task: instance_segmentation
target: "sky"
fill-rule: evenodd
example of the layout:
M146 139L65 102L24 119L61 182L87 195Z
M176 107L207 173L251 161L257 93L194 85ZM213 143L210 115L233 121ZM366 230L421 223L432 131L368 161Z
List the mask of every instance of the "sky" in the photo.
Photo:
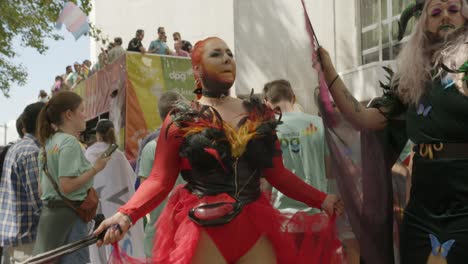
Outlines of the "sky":
M19 54L17 61L24 65L28 73L27 83L23 86L13 85L10 91L10 97L6 98L0 92L0 104L2 111L0 111L0 145L4 145L5 135L4 124L8 125L7 134L7 142L15 141L18 137L15 126L15 120L21 113L28 104L36 102L38 97L39 91L42 89L49 93L54 81L55 76L63 74L67 65L72 65L75 61L82 62L90 57L90 50L89 37L84 36L76 41L71 33L63 27L60 32L65 39L57 41L47 40L46 42L50 49L43 55L39 54L36 50L29 48L22 48L17 40L13 45L19 48L14 50Z

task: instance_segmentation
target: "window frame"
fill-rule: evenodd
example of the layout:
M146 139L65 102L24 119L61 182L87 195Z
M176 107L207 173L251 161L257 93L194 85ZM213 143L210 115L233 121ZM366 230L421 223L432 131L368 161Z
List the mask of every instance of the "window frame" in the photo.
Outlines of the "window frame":
M376 22L370 25L363 27L360 21L360 37L361 49L360 64L365 65L374 62L380 62L384 61L383 57L383 53L384 49L389 48L389 60L395 60L394 51L395 47L400 44L407 42L410 36L406 36L400 41L393 39L393 23L398 21L402 13L395 15L393 13L393 0L377 0L378 18ZM378 31L378 44L369 48L364 49L363 36L364 34L377 29ZM378 52L378 61L373 61L365 62L364 59L365 56L375 53ZM383 33L383 27L388 27L387 38L388 36L388 43L383 43L384 34ZM385 4L387 13L384 20L383 18L382 10L382 4ZM363 16L362 11L362 0L358 0L360 16Z

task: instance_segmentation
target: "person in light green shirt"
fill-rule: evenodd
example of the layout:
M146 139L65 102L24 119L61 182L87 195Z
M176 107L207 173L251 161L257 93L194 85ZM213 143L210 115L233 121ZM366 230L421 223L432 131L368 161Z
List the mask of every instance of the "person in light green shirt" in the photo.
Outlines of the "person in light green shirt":
M295 110L295 96L293 91L289 82L285 80L277 80L266 84L263 93L266 103L272 108L280 107L282 114L281 123L277 128L277 135L281 145L284 165L295 174L309 184L324 192L328 192L327 188L326 165L326 160L329 154L324 137L324 131L322 118L301 112ZM311 214L319 212L317 209L311 208L304 204L288 197L276 190L273 190L274 206L283 212L294 213L298 211L303 211Z
M46 141L45 149L47 154L47 163L50 174L55 182L59 182L59 178L64 177L68 177L74 175L78 176L92 169L92 165L84 157L81 145L76 137L66 133L59 132L54 134L51 138ZM41 200L45 201L54 200L61 200L61 197L56 192L49 179L45 174L44 170L40 170L40 175L41 185L42 191ZM82 186L69 193L63 193L66 198L75 201L83 201L86 197L88 189L94 184L91 178L90 180L85 182ZM40 159L39 164L42 169L43 163Z
M143 148L140 159L138 176L140 177L140 183L143 183L145 179L149 177L154 161L155 157L156 145L156 139L150 142ZM158 207L149 214L149 220L145 227L144 242L144 252L147 257L152 257L152 252L154 236L156 230L154 226L166 203L165 199Z
M153 165L154 162L158 136L145 145L141 145L142 149L139 159L138 174L141 184L150 176ZM166 198L160 205L149 214L149 220L145 227L144 244L144 249L146 257L151 257L152 253L155 230L156 232L155 224L163 210L167 202ZM170 91L163 94L158 101L158 109L161 119L163 121L173 107L176 102L184 99L179 93ZM176 185L183 184L182 176L177 178ZM154 137L152 133L149 137ZM148 141L145 138L143 142Z
M83 99L75 92L63 91L55 95L41 111L38 120L38 139L42 148L39 160L40 170L40 192L43 205L39 221L36 242L34 249L34 255L46 252L86 237L89 232L87 224L77 215L75 211L66 204L53 186L51 180L56 183L61 194L70 200L78 207L80 203L86 199L88 191L92 186L94 176L105 167L109 158L99 158L93 167L86 159L76 136L86 128ZM83 248L59 259L57 263L78 264L90 262L88 248Z

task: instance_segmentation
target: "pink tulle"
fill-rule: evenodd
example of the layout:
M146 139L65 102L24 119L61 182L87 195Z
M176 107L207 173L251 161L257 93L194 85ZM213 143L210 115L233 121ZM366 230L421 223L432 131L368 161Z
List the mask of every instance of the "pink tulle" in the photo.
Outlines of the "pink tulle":
M124 250L117 244L119 243L115 243L114 245L113 243L113 249L109 257L108 262L108 263L117 264L143 264L152 263L151 259L135 258L132 257L126 254Z
M304 0L301 0L304 12L305 19L306 25L306 29L310 39L312 52L312 58L313 68L317 71L319 80L319 92L320 90L319 98L320 102L324 105L324 110L322 114L327 117L324 118L324 122L327 122L328 127L334 127L336 123L334 116L334 109L330 97L328 84L326 83L320 60L317 51L317 46L318 40L317 40L305 5Z
M335 217L329 217L323 213L312 215L301 213L290 215L282 214L271 206L265 194L257 200L245 206L240 214L231 222L222 226L205 228L199 226L190 220L188 216L188 211L200 202L199 198L179 185L173 192L167 204L156 225L155 246L153 250L153 259L148 263L168 264L172 263L183 264L189 264L195 253L201 230L211 235L220 250L229 249L229 254L233 252L244 252L245 245L249 245L250 241L254 243L262 235L266 236L272 244L277 255L278 264L295 263L323 263L344 264L344 258L340 242L336 239ZM113 253L109 263L130 263L134 264L147 263L147 260L132 258L117 248Z

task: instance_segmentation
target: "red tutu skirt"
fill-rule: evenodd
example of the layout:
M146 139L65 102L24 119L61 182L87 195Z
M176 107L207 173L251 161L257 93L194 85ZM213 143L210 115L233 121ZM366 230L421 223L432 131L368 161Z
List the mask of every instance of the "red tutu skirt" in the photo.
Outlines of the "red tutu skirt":
M267 237L274 247L278 264L303 263L327 263L340 264L345 263L340 241L336 238L335 217L329 217L323 213L312 215L308 215L304 213L297 213L293 215L282 214L271 205L266 195L262 195L259 199L244 206L241 213L229 223L221 226L213 227L201 227L188 218L188 213L190 209L197 206L200 202L198 197L192 194L181 185L174 190L167 204L156 225L156 230L152 263L163 264L189 264L194 255L202 230L208 234L228 263L233 263L246 253L256 242L262 236ZM147 263L147 260L137 260L116 249L110 259L109 263Z

